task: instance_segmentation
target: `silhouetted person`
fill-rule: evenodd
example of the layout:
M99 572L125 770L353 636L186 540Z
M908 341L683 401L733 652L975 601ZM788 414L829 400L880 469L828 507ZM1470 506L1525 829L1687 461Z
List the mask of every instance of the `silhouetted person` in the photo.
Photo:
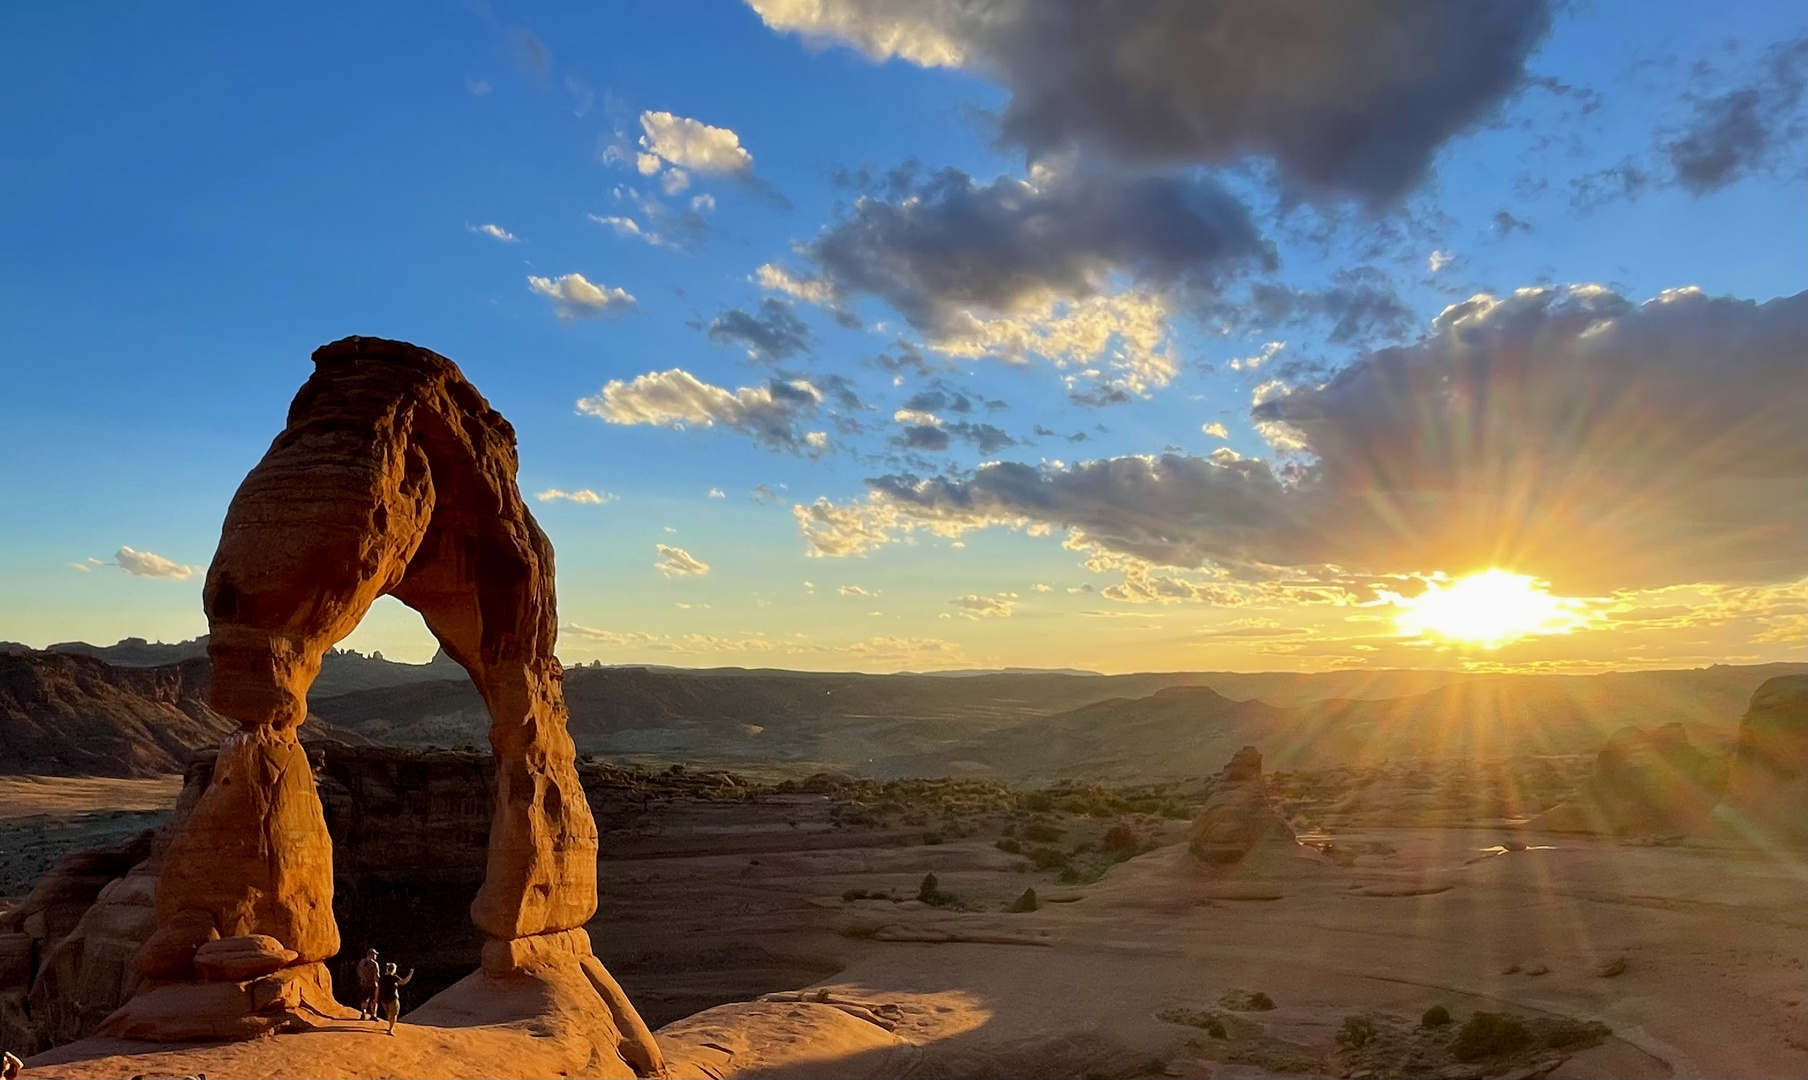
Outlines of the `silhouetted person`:
M359 1004L361 1020L375 1020L377 1016L377 991L381 969L377 959L378 951L370 948L356 966L356 971L360 992Z
M393 963L386 963L378 980L377 999L379 1015L389 1024L386 1034L392 1037L399 1013L399 988L411 981L415 973L412 968L406 977L397 975L397 965Z

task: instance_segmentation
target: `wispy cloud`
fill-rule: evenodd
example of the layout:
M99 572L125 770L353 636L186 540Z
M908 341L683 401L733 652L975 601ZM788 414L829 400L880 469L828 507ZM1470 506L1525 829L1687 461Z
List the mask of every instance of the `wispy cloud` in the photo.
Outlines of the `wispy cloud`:
M602 505L618 500L618 495L604 491L600 493L591 489L581 489L569 492L555 488L548 488L537 493L535 497L540 502L564 501L592 505Z
M518 243L518 237L497 224L487 223L474 226L468 226L469 230L475 233L487 236L504 243Z
M661 543L655 545L659 558L654 565L659 572L668 577L700 576L707 575L710 570L710 565L698 559L683 548Z

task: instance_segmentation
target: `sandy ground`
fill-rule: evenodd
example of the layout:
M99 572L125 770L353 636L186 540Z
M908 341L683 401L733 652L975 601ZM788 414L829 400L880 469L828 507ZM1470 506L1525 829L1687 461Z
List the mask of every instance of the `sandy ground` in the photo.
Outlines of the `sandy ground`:
M161 824L174 805L182 787L181 775L139 779L0 776L0 906L22 897L55 862L70 852L109 845Z
M702 855L607 862L607 909L591 930L603 955L683 941L707 980L707 956L740 946L800 965L839 966L836 975L795 981L803 999L725 1005L668 1025L659 1033L677 1074L754 1077L901 1076L1243 1077L1397 1075L1399 1055L1417 1046L1423 1075L1556 1077L1803 1076L1808 1072L1808 874L1801 863L1709 849L1562 838L1543 849L1499 851L1500 831L1422 829L1339 835L1339 845L1371 852L1342 867L1306 850L1229 877L1193 870L1172 845L1133 859L1090 886L1060 886L985 842L739 855ZM585 1075L584 1064L518 1025L440 1029L404 1024L393 1041L356 1025L235 1045L175 1048L80 1042L33 1060L26 1076L544 1076ZM1451 1036L1475 1011L1506 1012L1573 1045L1529 1047L1508 1057L1463 1066L1448 1059ZM851 888L909 893L928 870L965 910L880 899L843 899ZM1014 915L1000 910L1028 884L1038 889L1040 910ZM1450 1029L1419 1029L1421 1013L1441 1004L1457 1019ZM1273 1000L1272 1010L1250 1011L1226 1004L1258 991ZM1373 1040L1355 1049L1338 1042L1352 1017Z

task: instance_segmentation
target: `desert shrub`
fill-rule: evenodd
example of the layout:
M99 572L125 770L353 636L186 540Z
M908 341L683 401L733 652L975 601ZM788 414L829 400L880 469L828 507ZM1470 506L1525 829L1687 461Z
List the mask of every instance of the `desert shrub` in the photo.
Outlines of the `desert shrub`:
M1192 816L1190 810L1185 806L1175 803L1163 803L1158 810L1161 817L1176 820L1188 820Z
M1362 1016L1347 1016L1335 1036L1336 1044L1347 1050L1356 1050L1368 1045L1376 1039L1380 1032L1373 1020Z
M851 888L843 892L842 899L849 902L869 898L870 895L868 891L864 889Z
M1453 1019L1447 1008L1441 1005L1436 1005L1426 1010L1422 1016L1421 1025L1426 1028L1434 1028L1446 1026L1452 1023Z
M1224 1008L1234 1011L1268 1011L1275 1009L1275 1002L1264 992L1251 992L1233 989L1226 992L1221 996L1220 1003Z
M1516 1018L1500 1013L1476 1012L1461 1028L1451 1045L1452 1054L1458 1062L1469 1063L1497 1056L1515 1053L1531 1047L1536 1040L1525 1024Z
M832 1000L828 988L824 987L817 990L814 996L814 1000L819 1003L828 1003Z
M1032 792L1023 796L1021 802L1024 809L1035 812L1047 812L1053 809L1054 803L1053 797L1048 792Z
M939 882L934 873L928 873L920 884L916 899L926 904L939 907L953 904L956 898L952 894L939 890Z
M1022 895L1008 907L1007 911L1014 913L1024 913L1038 910L1038 900L1034 888L1027 888Z
M1025 840L1036 843L1051 843L1061 840L1066 831L1048 822L1040 821L1032 821L1023 828L1022 835Z
M999 850L1013 854L1022 854L1023 848L1021 844L1015 839L1007 837L1002 838L995 842L995 847Z
M1058 880L1066 884L1090 884L1102 879L1108 869L1108 865L1096 865L1080 866L1070 865L1059 872Z
M922 842L926 845L939 845L944 843L944 838L942 834L937 832L925 832L922 837Z
M1228 1038L1228 1032L1221 1020L1214 1018L1207 1021L1203 1028L1207 1035L1212 1038L1223 1040Z
M1100 850L1107 852L1136 852L1140 847L1140 842L1135 832L1122 823L1111 826L1102 837L1099 844Z
M1069 858L1067 854L1056 848L1050 847L1036 847L1028 849L1026 853L1039 870L1055 870L1064 868L1069 865Z

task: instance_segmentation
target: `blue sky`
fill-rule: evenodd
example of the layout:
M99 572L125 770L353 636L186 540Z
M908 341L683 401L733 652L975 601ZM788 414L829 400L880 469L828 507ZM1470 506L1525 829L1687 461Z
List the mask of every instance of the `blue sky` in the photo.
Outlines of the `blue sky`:
M1386 598L1488 566L1454 519L1414 523L1425 543L1393 554L1373 536L1338 545L1261 532L1292 510L1236 521L1234 509L1168 495L1183 472L1275 482L1288 507L1386 451L1312 417L1354 415L1331 377L1394 345L1441 365L1434 317L1480 293L1503 326L1516 290L1596 284L1629 307L1608 313L1637 372L1639 340L1719 341L1679 359L1678 402L1794 402L1807 360L1782 308L1639 307L1671 288L1757 303L1799 297L1805 286L1800 4L1578 4L1556 9L1523 56L1495 57L1513 76L1425 148L1426 176L1398 194L1366 176L1319 182L1288 163L1300 136L1250 129L1235 152L1196 141L1151 162L1093 128L1058 146L1028 145L999 122L1034 97L1018 36L989 40L934 5L721 3L290 5L9 4L0 14L1 213L8 242L0 248L0 640L182 639L205 631L198 590L231 492L276 433L315 346L352 333L407 339L452 357L520 433L524 493L594 491L598 502L536 501L559 557L565 659L883 670L984 665L1243 669L1436 663L1577 669L1802 657L1802 539L1760 491L1686 545L1667 527L1702 499L1667 479L1623 494L1651 514L1599 536L1648 547L1622 580L1515 531L1507 567L1590 604L1587 624L1483 651L1398 636ZM1161 251L1167 224L1140 240L1109 235L1127 215L1086 219L1067 249L1083 281L1031 260L1025 285L987 307L988 281L938 292L942 274L1031 233L986 239L862 232L863 213L934 214L1002 179L1078 220L1143 182L1222 195L1271 255ZM1579 438L1574 458L1546 459L1529 413L1487 455L1500 476L1533 476L1594 508L1608 493L1563 488L1557 477L1593 475L1605 446L1669 446L1672 420L1633 379L1601 407L1620 427ZM816 394L782 439L734 430L728 416L659 412L634 379L677 370L710 387ZM1058 334L1073 305L1107 301L1157 316L1155 367L1140 366L1128 322L1098 350L1010 348L1008 334ZM412 613L386 601L346 644L424 661L433 644ZM762 318L787 307L808 346L761 360L724 328L728 312ZM1676 146L1757 124L1706 182L1683 177ZM634 297L606 312L557 306L543 291L569 274ZM801 532L799 514L822 498L878 539ZM1564 367L1591 346L1533 335L1525 347L1560 371L1536 393L1560 398ZM1765 422L1703 414L1749 456L1776 449ZM942 65L872 47L874 27L960 54ZM1451 95L1423 87L1369 118L1396 127ZM1088 481L1141 463L1150 507ZM1039 469L1036 495L989 484L988 461ZM1750 459L1738 475L1801 478L1788 435L1776 463ZM659 130L692 133L690 148L637 168ZM1518 302L1541 313L1596 302L1566 291ZM1441 28L1426 34L1441 49L1496 47ZM913 260L909 284L875 286L894 259ZM1256 303L1255 286L1291 297L1286 318ZM709 570L687 573L656 545L680 549ZM769 265L818 288L774 289ZM910 161L916 178L887 190L885 173ZM1493 502L1488 522L1540 512ZM900 450L910 427L932 448ZM876 363L909 349L915 368Z

